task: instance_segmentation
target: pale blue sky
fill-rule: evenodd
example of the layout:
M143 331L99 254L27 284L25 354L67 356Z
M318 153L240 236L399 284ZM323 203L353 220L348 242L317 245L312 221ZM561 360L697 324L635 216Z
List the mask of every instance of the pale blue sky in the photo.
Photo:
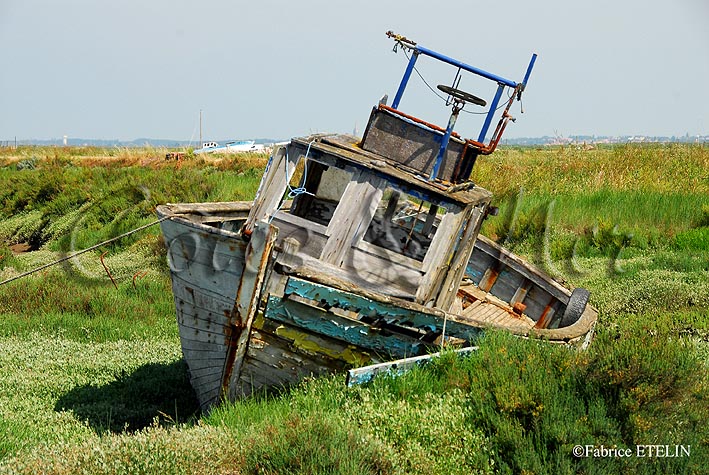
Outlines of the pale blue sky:
M111 2L96 0L0 0L0 140L71 137L130 140L139 137L196 140L199 110L203 109L205 138L287 138L312 132L351 132L356 125L361 133L373 104L385 93L393 97L406 61L402 53L395 54L385 32L391 28L424 46L514 80L521 80L532 51L540 55L523 101L524 115L516 104L512 110L519 120L508 128L507 137L554 135L660 135L709 134L709 4L708 0L524 1L373 1L343 2L319 0L283 1L272 0L242 1L130 0ZM445 126L449 112L415 77L399 109ZM455 71L435 69L431 60L420 59L420 70L432 84L451 82ZM464 78L460 87L489 98L494 87ZM479 127L475 116L464 115L457 128L464 136L475 136Z

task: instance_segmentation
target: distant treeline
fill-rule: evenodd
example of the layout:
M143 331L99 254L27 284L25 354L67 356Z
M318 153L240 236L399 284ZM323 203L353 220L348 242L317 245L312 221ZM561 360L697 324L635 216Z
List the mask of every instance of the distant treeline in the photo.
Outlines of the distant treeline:
M503 139L500 144L512 146L593 144L624 143L709 143L709 135L657 136L626 135L618 136L573 135L564 137L560 136L527 137ZM67 138L67 146L123 147L160 147L173 148L188 147L199 148L201 144L194 141L163 139L143 138L127 141L112 139L101 139ZM0 140L0 147L11 147L23 145L53 146L60 146L64 145L63 137L54 139L24 139ZM283 142L284 139L262 138L253 140L259 144L271 144ZM218 143L225 143L233 140L217 140Z
M163 147L172 148L187 147L200 148L201 145L195 141L185 141L165 139L140 138L129 141L125 141L114 139L96 139L74 138L68 138L66 145L71 146L117 147ZM57 138L55 139L46 139L0 140L0 147L9 147L30 145L45 146L64 146L64 138ZM253 139L256 143L265 144L271 144L283 141L281 140L266 138ZM226 143L233 140L218 140L217 143Z

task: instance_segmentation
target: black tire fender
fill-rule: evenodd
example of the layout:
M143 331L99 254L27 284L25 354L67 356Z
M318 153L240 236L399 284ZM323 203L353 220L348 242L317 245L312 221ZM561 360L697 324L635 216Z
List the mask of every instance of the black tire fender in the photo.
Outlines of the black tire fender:
M567 327L578 321L584 312L590 297L590 293L587 289L581 288L577 288L573 290L566 308L560 321L559 328Z

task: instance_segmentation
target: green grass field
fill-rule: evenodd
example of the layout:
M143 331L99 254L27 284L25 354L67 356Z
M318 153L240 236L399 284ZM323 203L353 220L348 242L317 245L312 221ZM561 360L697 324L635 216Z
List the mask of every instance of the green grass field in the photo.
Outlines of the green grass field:
M490 332L476 353L463 359L448 354L428 366L395 379L381 378L368 386L346 389L343 375L309 381L283 394L226 404L206 415L199 414L182 360L163 242L156 226L52 268L0 286L0 473L302 474L637 473L704 473L709 463L709 235L709 147L674 145L600 147L591 151L572 148L505 148L479 161L473 179L493 192L501 213L485 223L482 231L546 270L564 284L587 287L600 314L595 341L582 353ZM267 156L245 156L165 161L162 149L25 148L0 150L0 281L155 220L154 205L169 202L251 199L256 190ZM599 448L633 451L631 457L592 455ZM679 457L648 456L647 444L663 447ZM116 283L115 288L100 261L101 254ZM577 444L591 451L574 457Z

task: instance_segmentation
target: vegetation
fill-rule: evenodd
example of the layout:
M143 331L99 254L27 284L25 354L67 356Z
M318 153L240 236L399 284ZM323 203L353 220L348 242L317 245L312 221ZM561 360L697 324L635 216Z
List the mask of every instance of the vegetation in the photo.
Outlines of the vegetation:
M207 415L199 414L182 359L164 250L158 228L152 227L63 264L0 286L0 473L268 473L415 474L496 473L703 473L709 462L709 367L709 147L675 144L618 146L586 150L571 148L503 149L479 161L473 179L493 191L500 214L486 222L482 231L536 263L565 283L589 288L600 315L595 341L585 353L490 332L476 353L461 359L451 353L400 378L381 378L366 386L347 390L340 375L308 381L282 394L223 405ZM165 159L165 149L24 148L0 151L0 281L155 220L154 205L167 202L249 199L256 190L267 156ZM646 444L656 444L677 457L647 456ZM599 448L633 451L631 457L593 455ZM101 255L116 284L115 288L101 263ZM577 444L585 452L575 457Z

